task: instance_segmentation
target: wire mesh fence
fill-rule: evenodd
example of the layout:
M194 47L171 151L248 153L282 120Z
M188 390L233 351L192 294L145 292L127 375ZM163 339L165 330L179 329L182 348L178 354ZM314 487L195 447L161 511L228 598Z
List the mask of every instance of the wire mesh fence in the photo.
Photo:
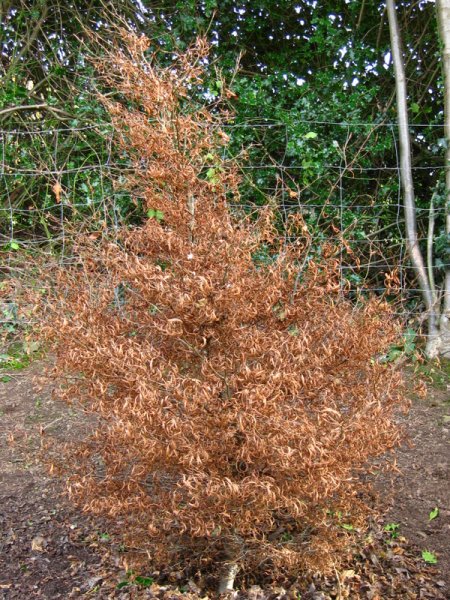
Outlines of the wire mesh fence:
M230 202L230 209L238 214L252 212L275 200L279 217L279 234L286 244L295 241L284 226L290 213L301 213L311 240L311 255L319 255L324 244L331 241L338 246L342 289L353 295L375 293L399 293L398 314L406 320L421 320L422 310L420 295L406 252L396 124L389 123L359 123L304 121L302 133L293 135L289 122L253 122L229 123L225 128L231 140L223 157L238 157L242 180L241 197ZM6 274L19 270L27 253L40 253L61 261L70 259L70 242L75 232L88 226L100 226L115 231L122 223L137 224L145 215L139 195L131 193L121 185L131 166L129 157L114 145L114 131L109 123L47 129L36 127L0 130L0 247L3 258L2 271ZM437 156L432 161L415 164L413 168L418 197L417 212L419 241L425 248L432 236L438 235L440 222L445 219L445 203L433 205L434 232L429 230L430 190L437 189L445 168L442 157ZM2 305L1 323L14 327L16 322L15 299L9 298ZM442 278L447 263L432 253L428 258L427 268L433 271L435 280ZM214 167L206 161L203 176L207 176ZM428 125L414 124L415 135Z

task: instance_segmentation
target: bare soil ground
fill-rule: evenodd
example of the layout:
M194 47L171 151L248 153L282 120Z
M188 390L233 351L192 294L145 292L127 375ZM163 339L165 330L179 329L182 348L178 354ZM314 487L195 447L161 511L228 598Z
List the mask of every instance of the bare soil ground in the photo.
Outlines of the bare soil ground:
M131 554L121 543L118 524L87 516L71 505L65 494L63 479L50 475L42 453L48 439L58 443L85 435L90 425L86 415L52 399L49 391L37 392L32 379L42 371L42 362L21 371L0 372L0 599L42 598L51 600L71 598L191 598L206 597L200 581L191 581L179 573L158 575L140 570L139 575L126 573ZM391 480L381 480L378 486L383 497L388 498L393 491L393 499L385 502L387 513L380 522L374 523L370 533L355 537L355 551L333 578L311 578L282 583L284 588L274 587L268 582L258 582L233 596L252 599L281 598L321 600L350 598L371 600L429 598L435 600L450 598L450 480L449 475L450 393L448 381L424 400L415 400L405 422L413 445L403 447L398 453L399 473ZM427 565L421 556L424 549L434 553L438 561L436 566ZM437 506L439 515L430 522L429 512ZM394 535L383 528L388 523L396 524Z
M386 519L399 524L399 531L412 543L422 550L429 550L437 555L439 568L450 591L450 381L438 388L431 388L426 399L414 399L405 423L409 434L409 444L403 446L397 452L397 461L400 472L392 479L393 491L386 487L386 491L393 493ZM438 515L430 520L430 515L437 507Z

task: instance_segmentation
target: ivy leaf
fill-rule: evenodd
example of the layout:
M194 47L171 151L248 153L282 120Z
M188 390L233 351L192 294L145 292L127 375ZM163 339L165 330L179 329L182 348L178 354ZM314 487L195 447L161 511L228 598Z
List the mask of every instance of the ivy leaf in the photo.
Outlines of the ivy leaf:
M424 561L428 564L436 564L438 561L436 556L434 553L424 550L426 551L422 551L422 557Z
M160 222L164 219L164 215L163 211L156 209L155 209L152 208L147 211L147 216L150 218L154 218L159 222Z
M129 581L121 581L121 582L117 584L116 589L120 590L121 589L122 589L130 584Z
M354 531L354 526L350 524L342 523L341 526L342 528L348 531Z
M440 508L436 507L431 511L430 510L429 517L429 521L431 521L438 517L439 515L439 509Z
M311 131L306 134L305 133L304 139L316 139L318 136L319 135L315 132Z
M14 241L11 241L9 245L12 250L19 250L19 246L18 242Z
M417 114L420 110L420 106L415 101L411 106L411 111L415 114Z
M399 534L399 529L400 525L397 523L389 523L385 525L384 530L385 531L391 534L391 539L395 539L398 538Z
M217 183L216 170L213 166L206 171L206 177L208 181L212 183Z
M152 585L153 581L152 577L136 576L134 580L134 582L142 587L148 587Z

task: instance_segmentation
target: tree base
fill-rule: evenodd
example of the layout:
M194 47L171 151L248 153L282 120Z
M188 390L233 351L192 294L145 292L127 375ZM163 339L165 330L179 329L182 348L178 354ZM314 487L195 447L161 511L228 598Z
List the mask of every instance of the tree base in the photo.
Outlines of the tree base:
M429 336L426 346L425 354L428 359L445 358L450 358L450 319L446 316L441 316L439 330Z
M239 569L237 563L233 562L229 562L224 564L224 572L219 582L218 593L220 594L228 592L233 591L234 587L234 582Z

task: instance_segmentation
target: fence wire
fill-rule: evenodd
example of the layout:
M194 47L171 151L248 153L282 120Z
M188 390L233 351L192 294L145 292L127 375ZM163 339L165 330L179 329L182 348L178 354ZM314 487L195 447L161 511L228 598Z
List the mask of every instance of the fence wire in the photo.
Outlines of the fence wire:
M303 121L306 133L299 137L292 135L286 122L248 122L227 124L231 138L239 130L243 145L249 142L248 162L241 162L242 192L240 201L230 203L230 209L237 214L260 210L269 198L276 200L280 216L280 238L287 244L296 240L282 229L290 213L301 213L311 236L313 253L319 254L323 244L331 241L339 246L341 287L353 294L390 292L385 277L393 276L402 301L398 306L398 315L407 320L420 321L422 312L420 293L407 257L401 189L397 130L394 124L324 121ZM142 214L139 197L120 188L121 182L131 167L127 157L114 147L114 133L109 123L95 125L41 129L37 128L0 130L0 243L3 275L20 271L23 251L42 254L71 262L67 243L78 229L85 228L88 221L115 230L123 223L138 223ZM427 164L415 164L413 169L419 191L424 195L424 181L437 183L446 166L441 155ZM430 210L429 199L418 200L419 241L425 246L428 239L427 220ZM0 324L16 325L15 298L8 298L1 306ZM384 143L389 144L385 154L378 152L377 164L372 164L368 145L370 140L377 142L380 130L384 132ZM427 265L438 281L448 263L440 260ZM444 219L445 206L434 205L434 219ZM231 143L228 154L242 150ZM427 124L414 124L414 128L431 127ZM325 139L334 141L327 146Z

